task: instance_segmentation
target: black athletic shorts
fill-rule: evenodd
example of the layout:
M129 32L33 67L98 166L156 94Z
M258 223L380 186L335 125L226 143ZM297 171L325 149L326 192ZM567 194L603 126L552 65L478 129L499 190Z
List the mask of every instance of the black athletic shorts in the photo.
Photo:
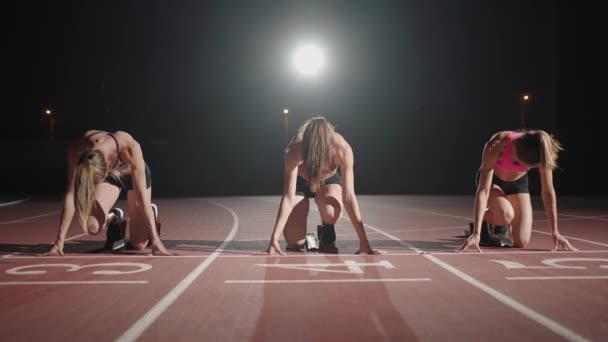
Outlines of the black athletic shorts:
M105 181L105 182L109 183L118 187L122 190L128 191L133 190L133 184L131 175L125 175L127 176L120 175L118 176L113 174L109 174ZM151 186L151 173L146 163L145 167L145 171L146 189L149 189Z
M498 177L494 173L492 180L492 184L499 186L506 196L507 195L522 193L529 193L529 188L528 173L526 172L523 176L516 180L512 181L505 181ZM475 180L476 180L476 186L479 186L479 181L481 170L480 168L477 172Z
M304 178L298 176L297 178L296 191L296 195L303 196L310 198L315 198L316 193L312 192L308 183ZM323 183L324 186L331 184L341 184L341 176L337 171L334 175L324 180Z

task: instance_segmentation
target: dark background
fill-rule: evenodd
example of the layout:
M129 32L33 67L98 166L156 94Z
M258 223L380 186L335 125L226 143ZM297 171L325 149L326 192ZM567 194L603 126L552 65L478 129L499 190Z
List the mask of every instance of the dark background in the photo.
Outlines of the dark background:
M2 190L61 195L65 185L65 146L88 129L125 130L139 140L153 175L154 193L158 196L268 195L282 192L282 108L290 107L290 135L307 117L324 114L354 147L356 187L359 194L474 194L474 174L479 166L483 145L495 131L520 128L521 95L528 92L533 100L527 105L528 127L551 131L564 145L554 180L559 195L605 195L605 176L599 166L605 155L606 55L599 51L607 45L599 5L569 1L230 1L56 1L3 5L4 63L1 142L6 153L0 164ZM292 71L289 54L300 42L313 41L323 46L329 59L325 73L314 80L304 80ZM49 106L56 115L55 140L49 140L49 122L41 112ZM538 192L538 172L532 171L532 192Z

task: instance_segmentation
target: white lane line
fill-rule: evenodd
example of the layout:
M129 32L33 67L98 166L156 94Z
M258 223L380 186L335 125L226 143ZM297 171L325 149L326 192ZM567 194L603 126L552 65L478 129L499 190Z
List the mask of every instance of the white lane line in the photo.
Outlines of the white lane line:
M604 279L608 279L608 276L535 276L525 277L521 276L523 277L507 277L504 279L511 280L585 280Z
M135 341L142 335L147 328L151 326L154 322L181 294L187 290L190 285L194 282L223 251L226 246L230 243L238 231L239 219L236 213L231 209L217 202L208 200L201 200L207 202L212 203L229 211L233 218L233 224L229 234L221 245L189 274L173 289L137 321L124 333L116 341L122 342L129 341Z
M20 282L0 282L0 285L69 285L76 284L83 285L88 284L95 285L118 284L147 284L149 281L22 281Z
M24 218L10 221L0 222L0 225L4 225L12 223L20 222L28 220L51 215L62 212L59 210L60 211L55 211L39 215Z
M449 272L509 307L541 325L551 331L571 341L589 341L585 338L555 321L539 313L482 282L470 276L450 265L442 261L436 257L420 250L405 241L400 240L389 234L385 233L384 235L400 243L420 252L423 257ZM376 228L366 225L376 231L383 232Z
M589 240L578 238L562 235L565 237L572 240L584 242L591 244L597 245L599 246L608 247L608 244L606 244ZM419 211L424 212L435 215L446 216L450 216L460 218L464 218L464 217L449 215L429 211L413 210L415 211ZM585 217L580 216L582 217L574 217L567 219L562 219L558 221L560 221L576 219L580 218L589 219L598 219L599 216ZM553 235L550 233L548 233L541 231L533 229L532 232L548 235ZM414 209L403 208L401 209L408 210L412 210ZM536 222L543 222L541 221L533 221ZM392 238L394 237L390 236L388 236ZM570 215L568 216L572 216L574 215ZM599 220L603 220L605 219L601 219Z
M595 245L604 247L608 247L608 244L598 242L574 237L563 235L566 239L571 240L578 241L587 243ZM533 232L541 234L548 235L552 236L552 233L536 230L532 230Z
M518 250L520 251L495 251L484 249L483 255L491 255L526 254L572 254L572 251L559 250L553 251L549 250L541 251ZM448 255L457 257L459 256L475 254L480 254L476 252L458 253L453 252L427 252L428 254L439 255ZM582 251L577 251L576 254L585 253L608 253L608 250L586 250Z
M308 279L298 280L226 280L225 283L232 284L281 284L304 283L358 283L391 282L412 282L431 281L431 278L377 278L375 279L324 279L312 280Z
M27 197L17 200L8 202L0 203L0 207L8 206L12 205L17 204L31 200L29 196L25 196Z
M0 258L12 258L21 253L27 254L28 253L23 251L25 251L33 249L38 247L40 246L31 246L20 252L15 252L5 255L4 255ZM86 233L82 233L65 239L64 242L70 241L77 238L78 238L89 235ZM32 258L41 258L44 256L35 256ZM50 245L54 244L54 242L49 242ZM62 257L64 256L59 256Z
M604 220L608 220L608 218L606 218L607 215L605 214L588 216L576 215L573 214L559 213L560 216L566 216L575 219L581 219ZM532 211L535 213L539 214L543 214L546 212L542 211Z
M327 254L310 253L292 254L278 256L263 254L253 254L221 255L217 258L282 258L328 258ZM527 251L523 250L517 251L495 251L485 250L483 255L501 255L534 254L571 254L574 252L561 250L553 251L548 250L542 251ZM71 255L68 257L71 259L85 259L120 258L126 257L131 258L166 258L166 256L154 255L146 255L106 254L104 255L87 256ZM60 259L64 260L66 256L34 256L28 255L20 256L18 255L7 257L13 259ZM476 253L435 252L424 252L435 255L444 255L458 257L469 256ZM420 256L419 252L408 252L404 253L390 253L382 254L382 256ZM174 256L171 258L207 258L209 254L202 254L198 255L180 255ZM587 253L608 253L608 249L603 250L591 250L577 251L576 254ZM363 255L362 258L364 258L368 255Z
M523 315L541 325L560 336L570 341L589 341L589 340L551 319L539 313L493 288L472 277L431 255L425 254L423 256L434 263L466 282Z

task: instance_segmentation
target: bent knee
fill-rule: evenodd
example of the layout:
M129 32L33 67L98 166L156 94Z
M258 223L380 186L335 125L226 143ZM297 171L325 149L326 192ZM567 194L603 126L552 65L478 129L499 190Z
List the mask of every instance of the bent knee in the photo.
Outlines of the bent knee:
M295 233L289 233L286 231L284 231L284 236L285 240L289 246L301 246L304 244L305 234Z
M492 216L494 220L492 220L496 222L495 224L502 225L510 225L514 219L515 215L513 208L507 207L509 208L502 208L498 210L492 210Z
M86 229L89 235L96 235L100 233L101 229L101 228L97 220L93 219L89 219Z
M514 244L514 246L520 248L524 248L528 246L530 242L530 240L529 238L525 239L519 238L520 239L515 239Z
M131 242L131 248L137 251L142 251L146 248L147 244L147 241L143 242Z
M328 203L321 208L320 207L320 211L321 217L324 223L329 224L333 224L337 223L341 215L341 211L342 209L339 203L340 202L334 201L337 203Z

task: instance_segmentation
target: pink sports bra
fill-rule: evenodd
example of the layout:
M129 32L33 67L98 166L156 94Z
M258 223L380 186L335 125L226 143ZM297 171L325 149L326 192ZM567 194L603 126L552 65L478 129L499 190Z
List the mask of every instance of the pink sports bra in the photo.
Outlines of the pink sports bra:
M513 137L518 137L522 135L522 133L518 133L511 131L507 137L506 143L501 159L497 161L495 166L505 171L510 172L527 172L529 169L520 164L516 164L512 161L511 156L511 146Z

